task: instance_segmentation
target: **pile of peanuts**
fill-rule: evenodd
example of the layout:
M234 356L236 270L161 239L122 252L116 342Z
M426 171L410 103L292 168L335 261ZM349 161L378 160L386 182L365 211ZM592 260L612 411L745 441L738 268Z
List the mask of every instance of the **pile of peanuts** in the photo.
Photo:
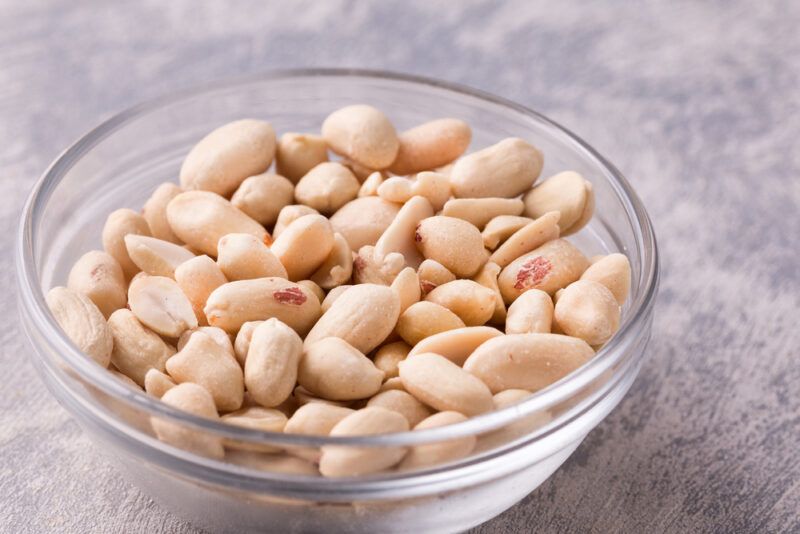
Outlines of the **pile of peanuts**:
M537 184L543 165L543 153L523 139L509 138L465 156L472 132L465 122L451 118L433 120L398 134L386 114L368 105L351 105L331 113L322 124L321 135L285 133L278 140L270 123L249 118L226 124L207 135L191 150L180 169L180 186L164 182L153 193L140 212L120 208L109 215L102 233L103 251L88 251L72 267L66 287L52 288L46 302L64 331L88 356L127 383L192 414L260 430L311 435L352 436L435 428L508 406L557 381L588 361L617 331L630 284L630 264L622 253L588 259L564 237L580 230L594 214L593 185L576 172L561 172ZM154 418L151 429L163 441L214 458L254 455L245 461L278 469L336 477L429 466L461 458L498 442L498 434L466 438L408 448L292 448L278 456L273 448L222 440Z

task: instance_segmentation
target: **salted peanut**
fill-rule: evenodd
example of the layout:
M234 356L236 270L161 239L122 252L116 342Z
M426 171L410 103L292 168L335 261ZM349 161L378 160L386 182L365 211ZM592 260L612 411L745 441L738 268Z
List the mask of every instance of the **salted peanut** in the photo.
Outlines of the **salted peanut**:
M411 346L402 341L398 341L384 345L378 349L374 356L373 361L376 367L384 372L386 379L390 379L399 376L398 363L406 357L411 349Z
M153 417L151 421L153 429L160 440L181 449L212 458L221 458L225 455L222 442L218 437L180 424ZM218 419L218 412L211 394L200 385L187 382L176 386L164 393L161 400L169 405L194 415L211 419Z
M319 471L313 463L307 460L285 454L270 454L261 452L237 450L233 449L225 452L225 461L235 464L262 471L287 474L320 477Z
M109 366L113 344L113 338L105 318L98 308L88 297L75 291L62 287L54 287L47 293L46 300L48 306L54 317L64 332L77 347L89 357L104 368Z
M331 216L330 220L335 232L342 234L348 242L352 250L356 251L367 245L374 246L395 218L400 209L399 205L374 196L368 196L350 201Z
M405 260L402 254L396 252L392 252L385 255L378 254L376 247L366 245L361 248L353 259L353 280L355 284L362 284L367 283L385 285L391 285L399 274L406 266Z
M331 150L356 162L372 169L383 169L389 167L396 157L399 147L399 143L395 129L388 118L380 110L368 105L352 105L341 108L329 115L322 124L322 134Z
M396 157L389 169L393 174L406 175L436 168L451 163L465 152L470 143L472 134L469 125L463 121L452 118L443 118L426 122L403 132L398 136L399 144L399 149Z
M244 384L242 371L232 354L223 349L212 337L203 332L195 332L189 339L183 349L168 359L166 363L166 369L170 376L178 383L190 382L198 384L210 392L219 411L231 411L239 409L242 405L244 392Z
M334 233L334 242L333 247L328 256L322 264L311 276L311 280L320 287L326 289L331 289L348 281L352 275L353 267L353 255L350 247L346 239L340 233Z
M506 321L507 310L497 283L497 278L501 270L498 265L492 262L489 262L485 264L474 278L474 281L487 288L493 291L494 295L494 308L493 313L489 321L494 324L502 324Z
M218 242L222 236L233 233L245 233L253 235L262 242L268 243L270 238L264 227L219 195L206 191L187 191L176 196L167 206L167 216L171 227L177 236L188 245L204 254L216 257Z
M169 337L179 337L185 330L196 328L198 323L191 304L176 282L169 278L158 276L148 276L133 281L128 290L128 305L133 313L143 324L157 333Z
M189 153L183 163L180 172L180 184L186 189L194 189L210 191L228 197L247 177L263 173L270 167L275 154L275 133L269 122L252 119L243 119L228 123L214 130L198 142Z
M376 171L368 175L361 185L357 196L360 198L363 197L374 196L378 195L378 189L383 182L384 178L381 172Z
M217 263L227 279L231 281L269 277L276 277L287 278L287 271L273 252L260 240L250 234L235 233L223 236L218 243L218 252Z
M525 192L531 187L540 175L543 164L543 155L536 147L519 138L507 138L491 146L465 156L456 162L450 174L453 195L459 198L473 198L496 197L512 198Z
M367 407L381 407L398 412L408 420L410 426L412 427L431 415L433 413L430 409L407 392L399 390L388 390L390 391L381 392L372 397L367 403Z
M300 385L311 393L330 400L343 401L366 398L377 393L385 376L364 354L342 339L335 337L328 337L312 343L307 343L300 362L297 380Z
M399 316L400 303L398 295L389 287L373 284L360 284L350 288L335 300L331 306L316 323L305 338L305 347L315 342L328 337L338 337L346 341L360 352L365 354L370 352L386 339L394 328Z
M252 335L244 367L244 375L245 385L252 398L261 405L267 407L276 407L290 397L294 388L298 372L298 367L303 350L302 340L294 330L274 317L258 325Z
M416 228L414 238L418 250L427 259L432 259L438 262L458 277L470 277L476 274L486 260L482 238L477 228L468 222L458 218L442 216L434 216L422 220Z
M477 439L475 436L466 436L461 438L415 446L411 448L409 452L398 467L405 470L444 464L463 458L469 455L475 447ZM462 422L468 419L465 415L454 411L444 411L431 415L414 426L415 431L441 427Z
M559 226L561 235L565 236L580 230L589 220L593 212L594 202L594 193L590 183L576 172L566 171L554 175L535 187L524 196L525 210L525 215L532 218L537 218L551 211L560 212Z
M412 348L408 355L428 353L434 353L442 356L460 366L476 348L488 340L503 335L498 329L486 326L468 327L446 331L426 338Z
M439 286L452 281L456 279L456 276L440 263L434 260L426 259L419 266L417 271L423 296Z
M536 289L531 289L524 292L509 306L505 324L505 334L547 333L551 332L554 307L551 297L543 291Z
M554 334L532 333L534 334L512 334L490 339L477 348L464 363L463 369L480 379L495 393L508 389L524 389L534 392L544 388L564 377L591 359L594 355L592 348L583 340L572 337Z
M334 246L335 239L331 224L324 216L316 214L309 214L301 217L292 222L275 240L271 249L286 269L289 279L293 281L307 279L325 262Z
M205 326L201 326L194 329L184 331L178 339L177 346L178 351L182 350L188 342L191 336L197 332L201 332L210 336L223 349L230 354L234 356L234 349L230 335L223 330L217 327Z
M589 280L578 280L565 288L554 309L554 316L560 328L568 335L579 338L594 346L606 343L618 330L620 321L620 307L613 294L605 285Z
M478 415L493 409L492 396L488 387L475 376L470 374L445 357L434 353L422 353L409 356L399 364L399 376L406 390L423 403L439 411L455 411L470 416Z
M560 231L558 226L559 212L548 212L517 231L506 239L504 243L491 254L490 261L502 267L506 266L516 259L525 254L540 247L550 241L557 239Z
M484 228L482 235L485 247L490 250L495 250L499 244L503 242L513 234L533 221L534 220L527 217L506 215L501 215L495 217L488 222Z
M151 275L173 278L175 270L179 265L195 257L193 253L183 247L171 242L147 236L132 234L128 234L123 238L130 258L142 272Z
M378 195L388 201L399 203L404 203L414 196L422 196L428 199L435 211L440 211L450 197L451 191L449 179L447 175L434 172L421 172L413 178L397 177L389 178L379 185L377 191Z
M398 376L390 378L384 381L380 388L379 392L394 390L398 390L405 391L402 381Z
M319 214L316 210L308 206L300 204L291 204L293 205L288 205L281 209L279 213L273 229L272 238L275 239L294 221L303 216L313 214Z
M165 368L165 363L175 352L175 348L166 343L154 332L143 325L130 310L123 308L112 313L108 320L108 325L114 340L114 345L111 355L111 362L117 369L140 385L144 385L144 378L147 371L152 368L163 372Z
M328 311L336 299L348 289L352 287L352 285L340 285L330 290L322 302L321 306L322 314Z
M241 367L244 368L252 337L256 327L263 323L265 321L248 321L241 325L236 335L233 346L234 346L234 354Z
M304 287L281 278L272 277L232 282L225 284L214 290L208 298L204 311L210 325L219 327L229 333L236 333L245 322L264 320L274 317L294 329L299 335L304 336L321 315L320 303L314 294Z
M283 134L278 141L276 155L276 168L278 173L286 177L295 184L307 173L318 164L328 161L327 144L322 136L318 135L288 132Z
M298 406L304 406L310 404L314 404L318 403L323 404L340 407L348 407L353 403L350 401L336 401L322 398L317 396L301 386L297 386L293 392L292 397Z
M521 199L515 198L485 197L487 198L456 198L448 200L443 206L442 215L461 219L469 222L481 231L489 221L498 216L518 216L524 211L524 204Z
M311 280L302 280L297 282L297 284L304 287L314 294L321 303L325 299L326 295L325 291L321 288L319 284Z
M129 279L140 270L130 257L124 240L125 236L131 234L150 236L150 229L147 222L142 215L129 209L118 209L111 213L108 217L102 231L102 242L104 250L118 262L122 269L126 279Z
M142 216L146 221L153 237L176 244L181 244L181 241L172 230L167 219L166 210L167 206L172 199L184 190L178 186L170 182L165 182L158 186L145 203L142 209Z
M278 433L282 432L287 422L287 416L279 410L257 406L242 408L221 416L221 421L228 424L260 431ZM272 452L276 453L283 452L281 448L271 445L231 439L225 439L224 444L229 449L234 449L267 453Z
M557 239L548 242L534 250L517 258L502 270L498 279L498 284L506 304L510 304L521 294L530 289L539 289L551 294L577 280L587 268L589 264L587 259L574 245L563 239Z
M493 291L471 280L455 280L437 287L427 294L424 300L438 304L448 309L460 318L466 326L479 326L487 323L494 313L495 307L495 296Z
M228 281L215 261L205 255L194 257L178 266L175 271L174 276L177 283L190 302L200 325L208 325L207 319L203 310L209 295L216 289Z
M411 305L420 301L421 293L419 277L414 269L410 267L405 267L395 278L390 287L397 293L400 300L400 313L402 314Z
M280 212L284 207L291 204L294 199L294 184L282 175L267 172L246 178L238 187L231 197L231 204L262 225L269 226L275 223Z
M391 467L400 462L406 453L406 449L401 447L362 447L328 445L323 446L319 466L320 472L327 477L340 477L364 475L378 472ZM336 424L329 434L333 436L354 436L384 434L409 431L408 421L400 413L380 407L366 407L347 416Z
M337 162L324 162L316 166L300 179L295 188L294 194L299 203L309 206L326 215L332 214L348 202L357 197L361 184L347 167Z
M158 398L161 398L168 391L177 385L167 374L154 368L150 368L146 373L144 379L144 388L147 393Z
M415 196L403 205L391 223L377 241L375 248L379 255L384 256L392 252L397 252L403 255L407 265L416 269L424 259L418 248L415 240L416 230L421 221L433 216L434 212L432 205L425 197Z
M548 423L551 419L550 413L542 411L524 417L494 431L480 435L476 449L480 451L489 450L511 442L532 432ZM499 410L519 403L531 396L532 392L522 389L508 389L493 395L494 410Z
M347 416L354 413L354 409L318 402L311 402L298 408L289 419L284 428L284 433L289 434L311 435L316 436L328 436L334 426ZM290 454L315 462L319 461L321 452L318 448L310 447L293 447L287 449Z
M620 306L624 304L629 294L631 283L631 269L629 259L623 254L617 253L613 253L602 257L591 263L591 264L581 276L580 280L588 280L597 282L608 288L614 296Z
M409 345L413 346L429 336L446 331L465 327L464 322L454 313L441 305L425 301L421 301L412 305L399 317L396 328L397 332Z

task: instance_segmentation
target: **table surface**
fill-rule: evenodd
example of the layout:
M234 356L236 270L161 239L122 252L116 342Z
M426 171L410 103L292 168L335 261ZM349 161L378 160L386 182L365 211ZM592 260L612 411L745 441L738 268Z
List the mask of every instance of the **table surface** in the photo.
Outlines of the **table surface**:
M0 0L0 217L2 223L0 277L9 324L2 329L0 423L0 529L6 532L196 532L121 479L109 465L99 462L88 439L48 393L26 360L29 350L16 326L12 245L22 200L48 163L76 137L120 109L175 89L244 73L299 66L347 66L405 71L468 84L538 109L583 136L628 176L651 213L663 254L663 278L648 358L630 393L555 475L519 504L475 531L480 532L771 532L800 530L800 272L798 258L800 223L800 2L697 1L643 2L628 10L623 2L374 2L236 2L156 1L121 3Z

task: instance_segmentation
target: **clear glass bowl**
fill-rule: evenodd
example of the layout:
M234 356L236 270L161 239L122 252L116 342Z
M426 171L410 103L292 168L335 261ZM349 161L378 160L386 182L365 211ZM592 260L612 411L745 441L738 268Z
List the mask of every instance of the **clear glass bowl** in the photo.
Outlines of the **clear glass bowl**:
M658 278L658 257L653 229L642 204L623 176L582 140L548 119L519 105L469 89L427 79L380 72L341 70L307 70L271 73L208 86L149 102L117 115L85 135L57 158L34 188L24 210L20 226L17 260L21 321L34 349L32 360L51 392L74 416L116 467L158 503L194 524L216 532L274 531L279 532L450 532L468 529L497 515L530 493L559 467L587 435L620 401L639 371L649 337ZM630 257L633 284L618 334L590 362L566 378L514 406L450 426L418 432L364 437L317 437L275 434L231 426L185 414L129 387L82 355L61 331L46 307L43 292L55 285L64 285L70 266L87 250L100 248L101 229L108 212L121 207L139 209L157 184L177 177L181 161L195 141L219 125L245 116L269 119L277 131L317 131L327 114L343 105L365 102L385 111L400 130L436 117L451 116L466 120L473 127L473 150L508 136L521 136L538 146L545 154L544 176L566 169L578 171L595 185L597 212L589 226L570 238L588 255L620 251ZM304 447L306 451L333 444L371 448L406 447L467 436L479 437L476 452L462 460L420 471L392 471L367 477L331 479L291 471L292 456L249 453L254 459L278 458L280 462L243 461L235 455L220 461L169 445L155 438L150 423L155 418L207 438L277 450Z

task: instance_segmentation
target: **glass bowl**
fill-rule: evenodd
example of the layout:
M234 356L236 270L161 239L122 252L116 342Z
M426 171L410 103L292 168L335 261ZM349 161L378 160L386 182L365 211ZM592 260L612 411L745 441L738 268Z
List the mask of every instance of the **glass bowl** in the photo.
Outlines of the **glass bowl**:
M114 116L78 140L55 160L35 186L24 208L19 232L17 261L21 322L34 350L32 360L51 393L70 411L107 457L127 478L164 507L196 525L217 532L452 532L468 529L501 513L535 489L565 461L589 432L619 403L639 371L650 334L658 277L657 243L645 209L628 182L613 166L578 137L534 111L490 95L430 79L380 72L345 70L304 70L275 72L201 87L142 104ZM512 135L526 138L545 153L543 177L570 168L592 181L596 195L597 213L589 225L571 238L587 255L621 251L631 259L632 285L618 334L588 363L562 380L515 405L450 426L422 431L363 437L320 437L278 434L227 425L181 412L128 386L84 356L61 331L45 304L44 293L53 285L64 285L70 266L86 251L100 248L101 229L108 212L124 206L138 210L159 182L176 180L182 159L199 138L223 123L248 116L270 120L277 131L316 131L330 111L351 103L370 103L386 112L400 131L435 117L455 116L473 126L472 151ZM477 438L476 452L461 460L416 471L395 470L371 476L334 479L320 477L297 451L314 454L323 445L378 449L428 445L471 436ZM215 459L159 441L152 430L153 419L195 436L246 449Z

